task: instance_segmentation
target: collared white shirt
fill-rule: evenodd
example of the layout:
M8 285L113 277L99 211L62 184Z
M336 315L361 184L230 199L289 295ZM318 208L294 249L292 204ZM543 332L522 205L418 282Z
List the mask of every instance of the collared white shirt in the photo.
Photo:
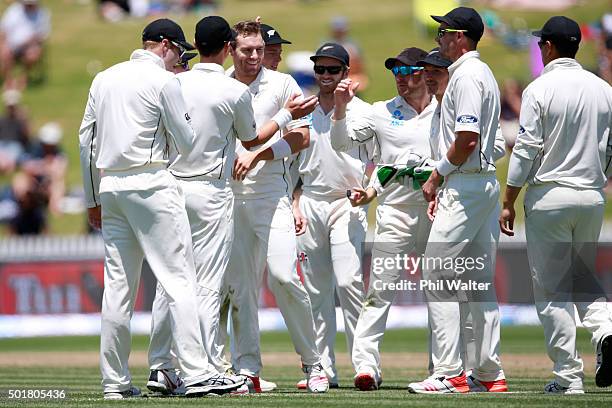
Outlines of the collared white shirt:
M576 60L569 58L558 58L547 64L541 76L533 81L523 92L520 116L520 128L511 158L507 185L522 187L527 180L531 185L552 182L569 187L595 189L606 187L606 173L611 171L612 147L610 136L612 125L612 89L609 84L582 68Z
M442 101L440 123L441 129L439 147L440 155L446 155L450 147L456 139L456 133L460 131L476 132L479 136L477 146L467 159L455 172L473 173L478 172L495 172L494 160L495 136L498 129L500 110L500 92L496 81L488 65L481 61L478 51L469 51L448 67L449 75L449 81Z
M431 155L429 138L431 130L431 121L437 105L436 99L432 98L430 103L420 114L405 101L403 97L398 96L390 100L377 102L368 110L347 115L345 119L332 122L331 136L332 146L337 150L344 151L372 139L374 146L374 162L378 165L418 166ZM379 204L426 204L421 191L413 188L412 183L401 184L393 183L383 190L377 188ZM372 175L370 185L375 188L376 174Z
M152 164L168 165L167 146L171 143L180 154L189 151L194 141L194 133L189 123L189 118L178 79L171 73L166 71L163 60L153 53L145 50L135 50L128 61L117 64L98 74L93 80L79 133L81 166L88 208L99 205L98 191L100 170L119 171Z
M210 63L197 63L191 70L177 75L187 105L188 113L192 120L191 124L196 134L195 143L189 151L181 155L170 155L173 160L169 169L177 178L186 179L198 177L205 177L230 180L235 156L236 140L249 141L257 137L251 94L247 86L232 78L226 76L221 65Z
M372 159L373 153L373 139L368 141L345 152L339 152L333 149L330 140L331 120L333 109L326 114L321 107L317 106L312 114L308 116L310 123L310 146L299 153L292 166L298 166L298 172L302 182L303 194L322 199L337 199L346 198L346 191L355 187L365 187L367 183L365 171L368 161ZM347 105L347 113L357 109L366 110L371 106L356 97Z
M251 93L256 124L258 129L267 122L290 101L293 95L303 96L302 91L292 77L286 74L271 70L262 67L257 77L248 87ZM244 199L251 199L286 196L292 194L289 173L289 165L286 159L278 159L259 162L247 175L242 182L232 181L232 187L235 195ZM301 127L308 126L308 121L303 118L289 122L286 128L276 133L263 147L266 148L281 138L281 132L289 131ZM237 144L236 153L240 154L246 151L241 144Z
M431 158L436 161L440 160L442 157L440 151L440 123L441 109L442 105L438 104L432 118L431 125L430 145L431 153ZM495 163L506 155L506 143L500 126L499 125L495 135L495 140L493 156Z

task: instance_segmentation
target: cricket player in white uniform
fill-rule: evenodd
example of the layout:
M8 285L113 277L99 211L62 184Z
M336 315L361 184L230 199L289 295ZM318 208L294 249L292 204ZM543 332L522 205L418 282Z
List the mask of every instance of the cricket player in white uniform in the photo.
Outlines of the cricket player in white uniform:
M440 121L442 101L449 79L448 67L453 63L440 55L439 48L435 48L422 60L417 64L424 67L424 74L425 80L428 90L438 101L438 105L433 115L430 138L431 158L436 161L441 160L441 155L439 150L440 130ZM475 356L476 350L472 327L472 321L469 306L466 302L460 302L461 324L461 356L466 373L471 372L475 364ZM506 152L506 145L500 127L496 132L493 156L495 162L504 157ZM430 373L433 373L433 363L430 358ZM433 213L429 216L433 221Z
M312 392L327 392L328 380L322 369L320 356L317 350L311 304L308 294L300 281L296 268L296 243L295 230L289 194L291 185L285 158L307 147L309 142L308 122L304 120L293 121L288 111L284 107L295 94L301 95L301 91L291 76L266 69L261 64L264 46L258 22L241 22L236 25L237 37L231 51L234 62L234 77L248 86L252 94L256 121L258 126L272 119L285 131L283 137L278 133L258 151L250 152L238 145L239 156L234 171L234 177L241 181L232 184L235 197L234 217L235 233L226 280L227 289L232 305L233 333L234 337L233 364L235 371L251 378L257 391L259 375L262 366L259 344L258 304L264 266L268 266L268 284L274 295L308 377L308 389ZM244 177L253 160L265 159Z
M134 51L129 61L118 64L98 74L92 84L79 134L81 163L90 221L94 227L101 227L105 245L105 287L102 305L101 340L101 368L105 399L122 399L141 395L140 391L132 386L128 363L131 341L129 326L144 256L168 298L170 318L178 363L185 378L186 396L202 396L210 393L221 394L239 388L245 380L218 375L205 356L197 318L196 284L191 238L183 197L175 180L166 169L168 161L164 152L168 143L174 144L179 153L186 153L195 140L178 81L170 71L185 50L194 48L185 39L182 29L171 20L161 19L150 23L142 33L143 49ZM165 239L171 231L172 240Z
M580 28L576 22L566 17L556 16L548 20L540 31L534 33L540 40L539 44L545 68L541 76L531 83L523 93L518 137L511 156L500 224L503 233L513 236L514 204L523 185L529 183L524 202L528 258L531 268L536 309L544 330L548 355L554 363L554 380L545 386L545 392L559 394L583 394L583 362L576 349L576 334L575 307L584 326L590 333L593 346L597 349L596 385L603 388L612 385L612 311L607 303L606 295L593 280L596 250L603 219L605 200L603 189L612 171L612 142L610 138L612 123L612 88L604 81L582 68L575 58L581 38ZM575 288L567 287L568 280Z
M394 73L398 96L389 100L375 103L368 111L351 115L346 115L346 107L353 97L358 84L346 79L340 82L335 92L335 110L332 118L331 141L333 148L339 151L346 151L370 141L374 143L374 162L378 164L405 166L419 166L430 157L429 137L432 117L438 103L427 91L422 73L423 68L416 66L417 62L428 54L419 48L406 48L398 56L385 60L385 67ZM369 202L378 194L374 245L372 251L372 259L381 259L399 254L422 253L426 243L431 223L427 218L427 204L419 189L415 190L412 183L395 183L383 190L376 176L372 176L368 189L354 187L354 191L361 196L360 204ZM397 281L403 271L397 268L380 270L372 268L369 287L355 331L352 358L353 365L356 371L355 386L361 390L376 390L382 381L379 346L384 334L388 312L396 292L378 285Z
M353 208L347 198L347 191L356 186L366 187L367 183L366 165L373 153L373 141L346 152L337 152L332 148L330 138L331 121L334 105L334 90L341 80L348 77L349 65L349 54L340 44L327 43L322 45L311 59L314 63L315 79L319 88L318 105L311 115L310 136L310 146L298 154L290 168L297 173L294 181L300 180L294 194L294 208L300 210L296 218L303 216L307 220L304 233L298 236L298 258L312 305L317 337L317 346L322 359L322 364L329 379L331 388L338 388L338 375L335 365L334 349L336 334L335 294L336 290L343 314L349 355L352 351L354 330L360 313L364 296L361 257L367 229L367 211L362 207ZM346 109L351 112L355 109L367 110L371 106L357 98L353 98ZM306 388L306 380L299 382L297 388Z
M176 177L185 196L186 207L191 229L197 282L199 321L205 348L212 365L221 372L221 364L216 360L219 323L221 285L227 267L233 236L233 194L229 183L234 163L236 140L248 148L263 143L265 135L257 137L251 94L246 85L226 76L222 65L229 54L230 43L234 38L229 24L220 16L207 16L197 23L195 31L195 43L200 55L200 63L195 65L192 70L176 76L180 83L196 138L188 152L179 155L172 149L170 172ZM152 310L152 331L149 352L150 377L147 386L150 390L164 394L181 394L181 379L176 376L171 351L172 342L168 303L159 284Z
M440 152L442 156L428 180L423 186L424 195L432 207L437 206L424 258L423 281L432 283L441 282L447 290L425 287L428 307L432 344L433 375L423 381L409 384L408 391L416 393L443 393L477 391L490 392L506 392L507 387L499 356L499 313L493 282L499 227L496 221L499 213L499 184L495 176L494 155L495 136L498 128L500 106L499 89L491 71L480 59L476 47L485 29L479 14L471 8L459 7L444 16L433 16L441 25L437 36L441 53L454 63L448 68L450 79L442 101L440 124ZM461 329L460 302L469 302L476 348L476 361L468 384L461 355L460 333ZM451 290L448 285L462 280L483 283L488 290ZM446 179L436 198L436 193L442 176ZM447 259L451 260L452 266L446 269ZM459 263L471 258L465 265Z

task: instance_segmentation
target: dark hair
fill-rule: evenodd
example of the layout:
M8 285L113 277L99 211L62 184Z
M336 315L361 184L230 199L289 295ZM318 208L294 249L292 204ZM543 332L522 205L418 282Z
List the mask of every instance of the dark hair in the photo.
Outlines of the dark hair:
M201 56L205 57L209 57L218 54L222 50L225 45L225 41L219 45L211 46L205 46L197 43L195 44L198 51Z
M250 20L242 21L234 25L233 29L236 33L236 37L240 36L261 35L261 24L258 22ZM230 43L232 48L236 49L236 39Z
M565 58L575 58L579 48L579 43L577 42L575 43L556 41L553 39L546 40L552 43L560 57Z

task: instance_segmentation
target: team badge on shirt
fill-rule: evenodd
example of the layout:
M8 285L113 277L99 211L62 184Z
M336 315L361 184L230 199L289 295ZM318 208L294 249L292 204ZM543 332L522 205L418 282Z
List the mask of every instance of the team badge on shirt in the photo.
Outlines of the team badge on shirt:
M457 122L463 124L471 124L478 123L478 118L472 115L462 115L457 118Z
M403 124L404 117L400 110L398 109L392 113L391 127L392 126L402 126Z

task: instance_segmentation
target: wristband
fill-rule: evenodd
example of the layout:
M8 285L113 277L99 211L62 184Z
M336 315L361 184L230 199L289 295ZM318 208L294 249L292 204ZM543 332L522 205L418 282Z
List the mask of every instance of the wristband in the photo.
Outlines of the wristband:
M273 121L277 123L278 126L281 130L285 128L293 119L291 113L285 108L283 108L275 114L272 118Z
M439 162L436 164L436 168L439 174L445 177L447 176L458 168L460 166L456 166L449 161L446 155L445 154Z
M272 149L273 155L274 160L283 158L291 156L292 152L290 146L285 139L281 138L276 142L269 147Z

